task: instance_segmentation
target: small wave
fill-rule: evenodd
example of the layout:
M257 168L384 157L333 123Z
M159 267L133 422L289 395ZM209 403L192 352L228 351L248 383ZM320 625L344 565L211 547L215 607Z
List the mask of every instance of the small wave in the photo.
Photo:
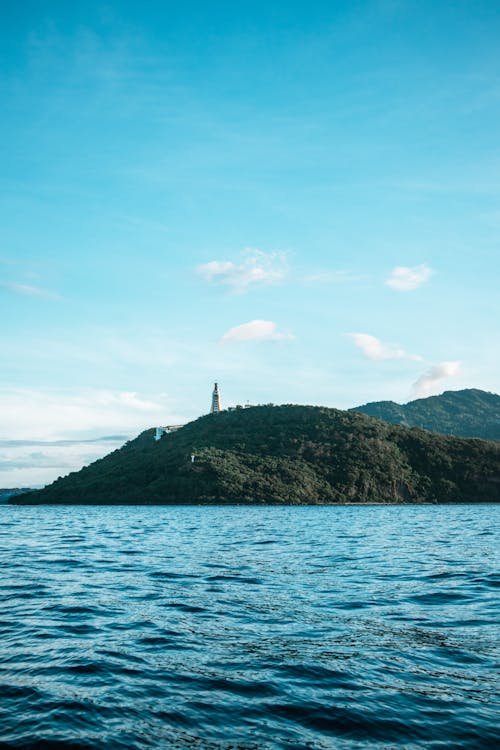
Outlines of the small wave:
M195 574L183 573L168 571L154 571L149 573L149 577L156 579L174 580L183 579L192 579L200 577Z
M278 543L276 542L278 541L271 539L267 540L260 540L252 542L253 546L261 546L274 544Z
M42 691L30 685L8 684L0 684L0 695L3 700L27 700L35 702L44 699L45 695Z
M193 613L201 613L206 611L206 608L181 602L170 602L164 605L169 608L173 608L184 612Z
M402 748L428 750L500 747L496 711L495 634L499 617L496 593L500 580L492 565L497 551L494 535L484 536L485 508L446 507L446 519L439 508L329 508L200 508L195 506L142 508L57 508L20 506L9 510L10 527L2 533L0 600L0 750L306 750L362 750ZM444 549L445 521L455 534ZM499 511L488 507L489 521Z
M415 603L437 606L441 606L456 602L461 602L469 600L471 598L468 594L440 591L436 592L430 592L413 596L408 599Z
M207 577L209 581L224 582L234 582L253 585L258 585L262 583L260 579L228 574L220 574L216 575Z

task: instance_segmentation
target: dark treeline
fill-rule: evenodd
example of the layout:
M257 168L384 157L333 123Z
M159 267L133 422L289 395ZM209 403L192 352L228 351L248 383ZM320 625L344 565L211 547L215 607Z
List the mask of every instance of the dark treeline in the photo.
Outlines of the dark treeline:
M454 438L389 424L361 414L320 407L291 406L260 406L201 417L157 442L153 438L153 430L148 430L109 455L43 489L14 498L10 502L25 503L90 503L105 504L128 503L224 503L279 504L446 502L494 502L500 500L500 445L482 440Z

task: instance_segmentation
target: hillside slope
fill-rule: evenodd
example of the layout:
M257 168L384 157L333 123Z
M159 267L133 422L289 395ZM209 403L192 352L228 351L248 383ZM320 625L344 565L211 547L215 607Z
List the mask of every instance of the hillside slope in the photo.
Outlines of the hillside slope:
M391 425L363 415L319 407L299 406L263 406L202 417L156 443L151 429L113 453L41 490L12 498L14 503L80 503L103 504L128 503L263 503L317 504L340 502L494 502L500 500L500 445L478 440L466 440L436 435L420 430ZM191 453L197 457L191 464Z
M466 389L459 391L447 391L440 395L416 400L403 405L390 401L372 402L349 410L369 415L391 423L423 428L435 432L465 437L475 437L492 440L500 440L500 395L475 389Z

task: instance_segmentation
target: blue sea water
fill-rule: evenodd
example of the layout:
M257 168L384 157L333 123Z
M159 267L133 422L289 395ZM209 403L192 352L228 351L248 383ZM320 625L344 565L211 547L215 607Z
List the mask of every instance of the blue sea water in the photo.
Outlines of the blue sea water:
M0 747L51 750L181 748L215 750L401 748L491 748L499 746L497 665L499 632L498 506L210 507L0 507Z

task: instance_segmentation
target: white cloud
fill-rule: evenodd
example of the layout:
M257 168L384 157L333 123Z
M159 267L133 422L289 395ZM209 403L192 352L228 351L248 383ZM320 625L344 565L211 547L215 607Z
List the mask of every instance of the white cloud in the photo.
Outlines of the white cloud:
M169 409L169 398L163 394L151 399L134 392L90 389L60 392L46 389L4 387L0 387L0 487L29 486L48 483L58 476L76 470L120 446L124 441L157 424L181 424L186 418Z
M422 358L418 355L411 354L400 348L397 345L384 343L377 338L369 334L363 333L349 333L348 335L353 339L354 343L362 352L366 358L375 361L402 359L408 359L419 362Z
M229 286L234 292L243 292L253 285L259 285L276 283L284 279L287 273L286 253L280 252L266 253L257 249L248 249L243 254L242 262L238 264L231 261L219 261L215 260L198 266L196 270L203 278L209 282L217 283Z
M167 410L167 399L159 397L155 401L142 397L134 392L91 389L61 392L24 388L6 388L0 389L0 438L5 439L57 440L78 437L79 439L100 437L111 433L132 435L159 422L172 422L183 421L182 417L174 415Z
M111 436L99 440L37 441L26 441L20 440L0 441L0 487L30 486L44 484L54 480L58 476L64 475L94 461L121 446L126 440L128 436Z
M259 320L255 320L236 326L228 330L221 339L222 344L248 341L291 340L294 338L292 334L278 331L275 323L271 321Z
M104 406L121 406L140 411L159 411L162 407L158 404L151 401L142 399L138 397L136 392L113 392L105 391L98 394L96 398L97 403L101 404Z
M7 283L2 285L13 292L20 295L49 299L60 300L63 298L59 294L43 288L31 285L15 283Z
M409 291L417 288L430 279L433 271L429 266L423 264L421 265L412 267L400 266L394 268L391 272L390 276L386 279L385 284L393 289L400 291Z
M429 396L437 390L441 381L447 378L455 376L459 372L460 366L460 362L456 361L446 361L433 366L428 371L418 378L412 387L412 396L419 398Z

